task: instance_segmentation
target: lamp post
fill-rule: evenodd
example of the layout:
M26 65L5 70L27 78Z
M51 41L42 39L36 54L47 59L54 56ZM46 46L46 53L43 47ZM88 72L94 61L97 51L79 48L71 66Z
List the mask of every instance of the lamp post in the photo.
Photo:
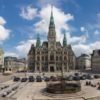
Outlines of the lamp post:
M63 68L64 67L63 65L61 69L61 73L62 79L64 77ZM63 62L62 60L63 64L62 65L64 64L64 60Z
M24 68L25 74L25 78L27 75L26 76L27 70L27 60L24 61L25 65Z

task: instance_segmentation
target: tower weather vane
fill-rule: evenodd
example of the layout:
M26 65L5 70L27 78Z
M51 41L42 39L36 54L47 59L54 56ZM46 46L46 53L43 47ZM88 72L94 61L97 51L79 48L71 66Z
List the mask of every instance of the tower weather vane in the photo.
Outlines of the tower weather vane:
M53 10L53 4L51 4L51 13Z

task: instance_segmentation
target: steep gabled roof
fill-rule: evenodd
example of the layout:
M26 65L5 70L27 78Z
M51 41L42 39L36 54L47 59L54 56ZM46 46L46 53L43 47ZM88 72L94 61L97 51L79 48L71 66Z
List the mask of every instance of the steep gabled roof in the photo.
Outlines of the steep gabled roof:
M96 50L93 50L93 54L92 52L91 56L94 56L95 53L99 53L97 54L100 55L100 49Z
M86 54L81 54L82 57L90 56Z
M42 43L42 47L48 47L48 43L49 42L45 41Z
M58 40L58 42L56 42L56 46L61 46L61 44Z
M100 50L98 50L98 54L100 55Z
M34 54L35 52L35 48L33 43L31 46L31 50L30 48L28 55Z

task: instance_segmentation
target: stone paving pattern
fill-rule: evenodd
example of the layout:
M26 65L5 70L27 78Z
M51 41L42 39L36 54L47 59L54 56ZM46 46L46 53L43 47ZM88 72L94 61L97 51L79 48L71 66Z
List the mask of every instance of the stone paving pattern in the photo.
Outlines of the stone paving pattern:
M44 82L35 82L31 83L30 81L30 83L28 82L24 84L22 88L20 88L15 92L17 93L15 93L9 97L5 98L0 98L0 100L38 100L36 99L41 100L41 99L44 100L100 100L100 90L97 90L97 87L85 86L85 82L87 81L81 81L82 85L82 91L79 93L68 95L70 94L56 96L56 95L53 96L49 94L45 94L42 92L41 91L46 87L46 83ZM3 84L12 84L10 83L14 81L8 81L5 79L3 79L3 83L1 84L5 83ZM92 83L97 84L95 83L100 82L100 79L94 79L96 80L91 80ZM23 74L19 74L17 75L24 76L24 74ZM6 76L9 77L8 80L11 79L11 76ZM2 76L1 73L0 76Z

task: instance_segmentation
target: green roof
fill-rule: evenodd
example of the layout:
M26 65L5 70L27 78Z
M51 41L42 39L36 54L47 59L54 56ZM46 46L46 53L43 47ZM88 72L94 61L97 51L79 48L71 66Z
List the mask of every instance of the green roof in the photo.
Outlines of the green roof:
M40 47L41 45L40 37L39 34L37 36L36 47Z

